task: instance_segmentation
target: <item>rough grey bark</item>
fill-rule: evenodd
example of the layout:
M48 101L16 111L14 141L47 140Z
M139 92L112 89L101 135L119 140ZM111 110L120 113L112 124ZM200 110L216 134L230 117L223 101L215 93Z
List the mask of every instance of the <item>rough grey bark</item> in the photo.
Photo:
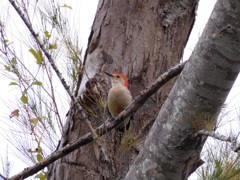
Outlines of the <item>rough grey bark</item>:
M100 0L96 16L89 39L89 43L84 62L85 70L78 93L78 97L81 97L81 102L85 108L86 117L82 117L80 113L73 104L69 113L63 136L60 143L60 148L75 140L80 136L88 132L88 127L83 123L83 118L88 118L95 128L110 116L106 113L105 97L110 85L108 78L104 76L104 70L110 73L115 72L122 72L129 78L130 90L135 98L141 91L147 87L161 74L171 67L178 63L181 58L195 19L195 12L198 0L183 0L175 2L167 0L160 1L156 0L147 1L137 0L116 0L112 1ZM135 113L129 130L127 136L132 137L129 141L132 143L122 146L116 145L115 136L115 132L110 133L102 138L98 139L98 143L94 142L83 147L73 152L69 155L55 162L49 169L49 174L48 179L120 179L124 177L138 154L142 144L161 107L173 85L174 81L172 81L148 100L140 110Z
M217 118L223 104L240 70L240 23L239 19L240 15L240 2L237 0L218 0L204 31L188 62L169 95L157 117L155 122L139 155L125 178L130 180L153 179L170 180L183 179L187 179L190 173L196 168L195 165L199 163L199 154L206 139L199 136L194 136L195 133L201 129L205 129L212 123L213 130Z

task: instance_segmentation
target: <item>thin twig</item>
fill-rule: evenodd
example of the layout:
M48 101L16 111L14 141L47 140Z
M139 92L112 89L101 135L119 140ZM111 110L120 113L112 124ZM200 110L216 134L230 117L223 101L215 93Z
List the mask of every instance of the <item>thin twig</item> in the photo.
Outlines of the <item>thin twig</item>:
M49 80L51 92L52 96L50 96L53 102L55 109L56 115L58 119L57 122L61 133L63 130L63 125L60 115L57 104L54 91L53 84L51 77L49 73L48 68L46 68L46 72Z
M96 143L100 152L100 154L101 158L100 156L101 161L107 162L111 163L111 162L106 154L104 149L99 141L99 137L95 130L91 124L91 122L86 118L85 117L84 121L90 130L93 140L95 140Z
M201 130L196 134L199 135L204 135L212 137L218 140L231 143L231 148L234 152L238 152L240 149L240 144L237 143L237 138L229 136L225 136L215 132L213 131Z
M102 125L94 130L98 136L99 137L109 132L120 124L129 116L134 112L135 112L145 103L147 99L157 92L157 90L161 87L171 79L176 76L179 75L186 63L186 62L182 63L181 63L170 69L159 77L149 88L145 90L137 97L135 101L134 101L123 111L115 118L112 117L112 118ZM26 178L36 173L42 169L49 165L58 159L68 154L82 146L87 144L93 141L94 139L93 134L91 133L87 133L87 134L79 138L75 141L67 145L61 149L49 155L47 158L31 167L26 168L21 172L10 178L8 179L11 180L16 180Z

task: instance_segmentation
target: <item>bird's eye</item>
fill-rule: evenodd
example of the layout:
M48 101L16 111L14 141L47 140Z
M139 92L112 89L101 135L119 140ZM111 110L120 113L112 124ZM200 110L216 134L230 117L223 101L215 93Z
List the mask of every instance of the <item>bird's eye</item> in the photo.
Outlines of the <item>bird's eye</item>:
M120 78L120 76L118 75L115 77Z

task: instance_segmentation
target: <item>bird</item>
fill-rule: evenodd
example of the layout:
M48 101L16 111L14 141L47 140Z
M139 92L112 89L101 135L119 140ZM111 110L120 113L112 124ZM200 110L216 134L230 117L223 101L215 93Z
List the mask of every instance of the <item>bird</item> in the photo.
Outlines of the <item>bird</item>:
M112 116L115 117L121 113L132 101L132 97L131 93L128 88L128 81L127 77L123 74L112 74L105 72L110 78L111 80L111 89L109 90L107 100L108 108ZM124 122L117 127L118 130L120 130L124 131L129 124L129 118L127 118Z

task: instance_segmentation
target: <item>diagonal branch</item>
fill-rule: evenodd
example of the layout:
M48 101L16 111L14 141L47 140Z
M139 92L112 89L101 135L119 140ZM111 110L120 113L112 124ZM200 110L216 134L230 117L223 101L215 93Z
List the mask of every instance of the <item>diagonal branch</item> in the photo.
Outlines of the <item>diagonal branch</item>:
M202 130L198 132L197 135L203 135L212 137L218 140L231 143L231 148L234 152L238 152L240 149L240 144L237 143L237 138L235 138L231 136L225 136L213 131Z
M152 95L157 92L157 90L174 77L180 74L186 63L187 62L183 62L170 69L159 77L150 87L146 89L123 111L115 118L113 118L113 117L99 127L95 129L96 134L100 137L105 134L109 132L114 128L118 126L121 123L129 116L133 113L137 111L146 101ZM47 158L31 167L26 168L21 172L10 178L8 179L11 180L16 180L26 178L36 173L42 169L46 167L58 159L68 154L82 146L87 144L93 141L94 139L93 134L91 133L87 133L87 134L79 138L75 141L67 145L61 149L54 152L47 157Z
M6 180L6 178L2 175L0 173L0 177L2 180Z
M9 0L10 4L12 5L19 15L24 23L27 27L33 37L41 49L44 53L45 55L48 59L53 69L60 80L64 88L67 92L68 94L71 98L73 100L74 98L71 92L70 93L70 88L66 81L62 76L62 75L56 65L52 57L39 38L39 36L34 30L31 24L28 20L27 18L18 6L16 5L15 0Z

